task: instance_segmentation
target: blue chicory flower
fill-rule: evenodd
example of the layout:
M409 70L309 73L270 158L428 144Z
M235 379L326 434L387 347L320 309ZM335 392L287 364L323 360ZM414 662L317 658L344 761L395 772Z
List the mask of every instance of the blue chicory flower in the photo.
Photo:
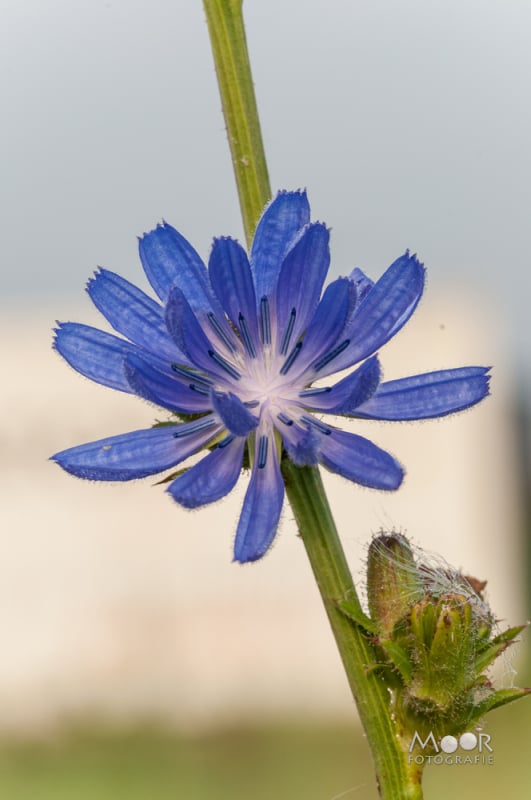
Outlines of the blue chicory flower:
M249 258L239 242L225 236L214 241L207 269L194 248L166 222L139 240L142 265L160 303L114 273L101 268L88 285L89 296L121 338L82 324L63 322L56 330L55 349L80 373L101 384L136 395L176 414L175 423L114 436L64 450L51 457L68 472L90 480L123 481L144 477L172 468L206 447L206 456L171 481L167 492L183 507L193 508L216 501L233 489L241 471L247 444L252 468L235 539L234 560L245 563L263 557L275 536L283 504L284 487L280 469L280 458L289 457L298 465L321 465L363 486L396 491L405 473L395 458L365 438L323 420L322 414L382 420L414 420L444 416L475 404L488 394L488 368L465 366L382 383L377 350L401 329L417 306L424 288L424 267L408 252L396 260L375 284L359 269L330 283L322 293L329 265L329 231L321 222L311 223L306 192L280 192L264 211L255 234ZM323 385L323 378L356 365L360 365L333 385Z

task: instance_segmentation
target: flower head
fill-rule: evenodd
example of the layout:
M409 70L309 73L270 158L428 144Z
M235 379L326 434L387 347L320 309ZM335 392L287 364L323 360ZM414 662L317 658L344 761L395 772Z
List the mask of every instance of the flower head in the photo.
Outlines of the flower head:
M92 480L123 481L151 475L174 467L205 447L206 456L171 481L167 491L180 504L191 509L218 500L232 490L241 472L246 446L251 464L251 476L236 534L235 561L256 561L267 551L276 533L285 494L279 463L284 456L301 466L321 464L360 485L395 491L403 480L403 469L393 456L357 434L340 430L322 414L374 419L409 420L443 416L475 404L488 393L487 368L466 366L383 383L376 351L401 329L414 311L424 289L424 267L409 252L397 259L375 284L359 268L323 288L329 265L329 232L323 224L310 222L310 210L305 192L280 192L265 210L259 222L249 256L236 240L226 237L215 239L207 268L191 245L166 222L140 239L140 255L145 272L160 301L156 301L119 276L102 268L88 284L89 296L120 337L77 323L61 323L56 331L55 348L78 371L96 382L139 396L175 414L172 424L118 435L65 450L52 456L68 473ZM357 366L337 383L322 384L331 374Z

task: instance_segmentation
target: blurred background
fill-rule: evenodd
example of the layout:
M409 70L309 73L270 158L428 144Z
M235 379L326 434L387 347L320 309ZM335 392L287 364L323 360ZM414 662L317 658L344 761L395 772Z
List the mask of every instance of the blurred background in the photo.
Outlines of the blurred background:
M376 798L369 757L315 586L287 506L275 546L265 560L246 568L231 564L232 541L246 481L217 506L191 513L179 510L150 479L130 485L99 485L77 481L46 460L52 453L78 443L150 425L158 413L138 400L92 384L68 368L49 348L55 319L105 326L82 291L89 275L101 264L146 289L135 238L165 217L207 258L213 235L243 236L204 15L199 0L24 0L6 0L0 5L2 220L0 451L0 796L11 799L220 798ZM386 379L463 364L493 364L492 398L476 409L453 418L419 424L360 423L353 428L390 450L407 466L407 480L397 496L371 492L326 475L326 483L353 573L361 582L368 541L377 530L402 530L417 544L487 583L488 600L505 627L530 617L530 495L529 218L531 202L530 5L523 0L306 1L245 1L247 32L273 189L307 187L314 217L332 225L332 278L361 265L374 279L409 246L428 266L428 292L410 324L381 352ZM494 766L427 769L426 796L529 797L529 708L523 703L494 712L486 724L495 745ZM531 681L525 646L498 671L499 684Z

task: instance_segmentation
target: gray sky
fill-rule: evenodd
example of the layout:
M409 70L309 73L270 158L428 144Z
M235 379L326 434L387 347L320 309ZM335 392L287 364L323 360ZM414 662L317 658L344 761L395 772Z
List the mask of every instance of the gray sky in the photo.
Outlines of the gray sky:
M358 264L376 276L408 246L428 265L431 292L451 279L495 303L506 322L507 338L524 368L529 369L531 157L531 4L525 0L245 0L247 30L273 188L307 187L315 216L333 227L333 270L340 275ZM136 249L136 237L164 217L182 231L206 257L212 235L241 235L241 225L203 12L200 0L4 0L0 14L0 84L2 96L2 302L47 305L52 319L64 310L64 297L80 297L86 279L100 263L143 285Z

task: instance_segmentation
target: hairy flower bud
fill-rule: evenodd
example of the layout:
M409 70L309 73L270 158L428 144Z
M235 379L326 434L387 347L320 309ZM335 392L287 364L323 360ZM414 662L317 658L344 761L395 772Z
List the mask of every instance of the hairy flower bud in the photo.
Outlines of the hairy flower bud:
M405 615L412 603L423 596L422 581L417 570L411 548L406 538L401 534L396 533L386 534L382 533L373 539L369 548L367 572L367 590L370 615L377 627L379 637L384 640L391 637L395 624Z
M380 652L383 673L392 692L393 713L400 735L410 742L414 733L457 734L477 723L487 711L528 694L528 689L494 690L485 672L490 665L515 639L525 626L517 626L495 635L495 618L481 594L486 583L466 576L444 563L433 566L422 552L413 550L405 536L397 533L381 533L373 539L369 548L367 574L367 590L370 618L355 613L348 602L340 605L344 612L371 634Z

